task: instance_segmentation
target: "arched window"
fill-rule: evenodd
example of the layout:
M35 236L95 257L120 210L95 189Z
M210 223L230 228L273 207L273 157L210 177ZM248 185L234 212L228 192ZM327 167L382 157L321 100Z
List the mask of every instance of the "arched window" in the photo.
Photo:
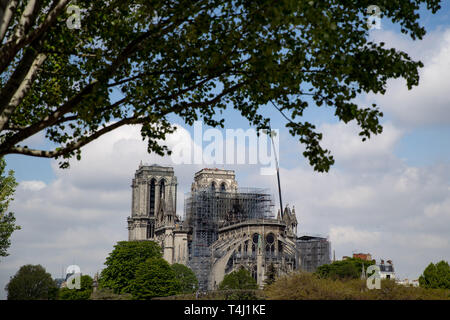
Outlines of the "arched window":
M154 235L154 227L153 223L151 223L147 225L147 239L153 239Z
M165 197L165 183L164 179L160 181L160 199L164 199Z
M274 254L275 246L275 238L273 233L268 233L266 237L266 255L270 256Z
M156 183L155 179L152 179L150 183L149 192L149 214L150 216L154 216L155 212L155 187Z
M253 233L252 242L252 252L255 253L256 253L259 239L259 235L260 234L256 233L254 235Z
M229 273L233 268L233 263L234 255L232 255L227 262L227 264L225 268L225 273Z
M223 182L220 186L220 190L221 192L225 192L226 190L226 184Z
M211 189L212 191L216 191L216 183L213 181L211 185Z

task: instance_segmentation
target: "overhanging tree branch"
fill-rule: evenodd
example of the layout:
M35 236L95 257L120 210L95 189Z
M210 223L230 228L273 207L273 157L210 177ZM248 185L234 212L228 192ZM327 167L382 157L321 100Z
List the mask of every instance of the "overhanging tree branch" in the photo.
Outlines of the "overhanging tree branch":
M11 20L18 4L18 0L0 0L0 44L2 43Z
M67 146L50 151L32 149L24 147L16 146L18 147L12 147L10 150L12 154L20 154L32 156L36 157L51 158L56 158L63 155L74 151L103 135L122 126L126 125L143 123L149 119L147 118L125 118L109 126L104 127L93 134L89 136L80 138L77 142L69 143Z
M44 62L47 56L44 54L37 54L33 54L33 53L29 55L36 56L24 77L20 76L14 77L11 78L12 82L20 82L15 91L6 92L6 94L3 94L4 89L1 96L7 96L7 100L5 99L4 101L9 101L9 105L5 106L0 105L1 114L0 115L0 132L4 128L6 123L8 122L11 115L19 105L22 101L25 96L29 91L32 85L33 80L35 79L39 69ZM8 85L4 88L7 90L13 90L16 86L13 84L8 83ZM24 64L27 65L27 59L25 59ZM20 70L19 68L16 70Z
M318 166L319 171L327 171L331 162L319 145L320 133L313 132L314 127L303 120L294 125L308 105L325 103L336 110L335 115L346 123L355 118L365 134L380 132L376 105L362 110L353 102L357 93L384 92L387 80L401 77L407 80L408 88L418 84L418 69L424 65L410 59L406 53L386 49L369 41L365 8L359 2L332 3L289 0L283 1L238 1L180 0L161 3L150 1L119 1L77 0L83 9L83 28L69 31L60 17L69 1L52 0L0 1L0 33L10 38L0 46L0 156L13 152L36 156L69 158L80 152L80 147L121 124L143 121L142 135L150 139L148 149L157 152L162 150L157 141L170 132L166 114L177 114L189 125L200 117L213 127L224 123L216 119L217 111L231 105L257 127L266 126L267 120L259 110L270 101L277 102L281 113L291 118L286 125L292 135L301 137L300 141L308 147L305 156ZM398 3L383 0L385 17L399 24L413 39L424 35L424 30L417 22L417 11L425 2L433 13L440 8L437 0L411 0ZM52 151L32 150L21 146L24 140L44 130L48 139L62 147ZM111 102L117 90L126 97L118 106ZM156 24L147 19L156 9L160 18ZM36 11L44 2L46 12L34 16ZM20 7L20 15L10 10L15 4ZM310 93L301 92L305 86L311 87ZM147 125L159 121L161 128ZM301 99L302 94L311 96L310 100ZM37 47L38 39L42 41L42 48Z
M14 36L17 39L23 38L27 34L31 28L39 11L42 6L42 0L29 0L23 12L19 22L16 28Z
M44 20L37 28L26 34L19 33L14 37L1 46L0 51L0 74L3 73L8 66L12 61L18 52L27 45L28 45L38 38L42 36L47 30L51 26L56 22L57 18L63 11L65 7L70 0L60 0L58 1L54 1L54 5L53 9L49 12L47 16Z

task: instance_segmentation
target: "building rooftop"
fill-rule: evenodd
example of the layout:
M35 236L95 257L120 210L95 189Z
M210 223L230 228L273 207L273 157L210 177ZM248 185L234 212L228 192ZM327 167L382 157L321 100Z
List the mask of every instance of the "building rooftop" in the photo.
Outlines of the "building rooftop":
M229 170L214 168L204 168L199 171L195 173L195 176L208 173L219 174L233 175L234 177L235 173L234 170Z
M174 172L174 171L173 167L166 167L155 164L150 165L141 163L138 168L137 172L149 171L153 171L170 172Z
M297 238L297 240L302 241L308 241L315 240L319 241L323 240L327 240L327 238L323 237L315 236L303 235L305 236L301 236Z

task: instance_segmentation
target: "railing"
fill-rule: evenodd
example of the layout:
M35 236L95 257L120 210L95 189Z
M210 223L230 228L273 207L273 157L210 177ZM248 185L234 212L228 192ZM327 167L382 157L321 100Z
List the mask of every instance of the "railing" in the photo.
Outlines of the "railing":
M243 259L255 259L256 257L256 253L238 253L234 255L234 259L238 259L236 260Z
M286 255L282 253L278 253L264 252L263 255L266 260L276 260L280 259L280 261L283 257L286 259L292 259L293 257ZM246 259L256 259L257 255L256 253L236 253L233 257L233 259L237 260Z

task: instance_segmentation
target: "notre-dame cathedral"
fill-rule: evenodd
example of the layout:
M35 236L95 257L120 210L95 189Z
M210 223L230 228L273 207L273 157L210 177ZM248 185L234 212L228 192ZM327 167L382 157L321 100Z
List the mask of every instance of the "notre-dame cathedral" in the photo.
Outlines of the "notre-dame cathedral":
M327 239L318 237L297 237L297 228L298 222L294 208L287 207L276 215L271 195L265 189L251 188L238 188L234 171L217 169L203 169L195 174L190 193L185 195L184 215L183 219L176 214L177 194L177 181L173 168L154 165L140 165L132 182L132 212L128 220L129 240L154 240L161 246L164 259L171 264L180 263L188 266L197 274L200 290L214 290L227 274L242 267L248 269L259 285L263 286L269 267L280 275L299 269L313 271L319 265L330 262L330 245Z

